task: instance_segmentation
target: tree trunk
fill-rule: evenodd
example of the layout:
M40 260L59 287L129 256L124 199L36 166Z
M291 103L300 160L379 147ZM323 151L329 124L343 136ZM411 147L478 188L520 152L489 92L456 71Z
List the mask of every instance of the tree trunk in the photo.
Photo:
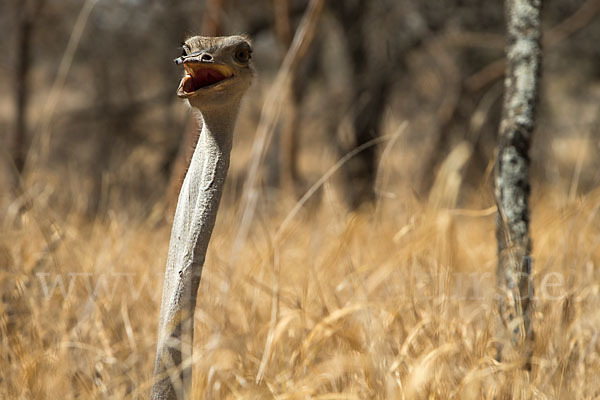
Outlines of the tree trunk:
M499 289L499 312L506 329L506 340L498 355L502 358L524 357L528 367L531 354L533 335L532 318L533 314L532 305L533 286L531 280L531 243L529 231L529 168L530 162L528 154L531 138L535 125L535 112L538 93L541 55L540 26L541 0L506 0L507 34L508 38L503 117L500 125L498 153L495 180L495 193L498 210L496 235L498 244L497 282ZM508 347L518 351L514 353L508 353Z
M223 20L222 16L225 5L225 0L207 0L205 3L205 8L202 25L203 33L206 36L219 36L223 35Z
M299 70L295 68L293 76L290 79L288 99L288 113L284 116L283 127L278 141L279 153L278 165L279 179L279 187L294 193L299 179L297 168L298 160L298 138L300 126L300 112L301 102L304 96L306 88L304 80L302 85L298 84L301 79ZM280 44L284 50L283 55L287 52L292 42L293 36L291 16L291 11L289 0L273 0L274 26L276 36ZM309 53L307 58L311 58Z
M369 1L360 0L352 2L330 2L333 13L340 23L347 41L352 71L352 80L351 97L355 100L352 113L353 142L348 144L339 143L340 155L344 155L379 136L383 113L390 91L391 83L389 79L393 70L390 60L386 60L385 64L377 63L377 58L373 56L368 39L367 33L369 29ZM358 209L361 205L372 203L375 198L374 185L377 167L377 151L375 147L370 147L359 153L345 164L342 170L345 179L348 205L352 209Z
M18 30L16 48L15 71L15 123L13 135L10 142L10 151L16 171L19 175L23 170L26 158L27 112L27 108L29 97L28 80L31 64L31 43L35 20L37 19L43 5L43 0L16 1L17 7Z

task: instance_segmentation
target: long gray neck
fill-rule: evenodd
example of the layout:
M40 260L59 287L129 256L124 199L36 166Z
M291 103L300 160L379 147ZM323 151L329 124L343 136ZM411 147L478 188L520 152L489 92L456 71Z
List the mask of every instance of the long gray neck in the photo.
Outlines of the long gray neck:
M155 366L155 379L151 396L155 400L189 398L189 391L191 387L191 364L194 316L198 288L208 245L213 229L229 165L232 142L233 130L239 107L239 102L231 106L197 113L202 120L202 130L180 192L174 219L165 274L159 326L157 355Z

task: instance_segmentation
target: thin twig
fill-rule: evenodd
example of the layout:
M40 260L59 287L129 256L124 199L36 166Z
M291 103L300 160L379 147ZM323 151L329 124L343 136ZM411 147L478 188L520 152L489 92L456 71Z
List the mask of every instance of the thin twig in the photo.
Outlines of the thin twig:
M237 254L249 231L254 214L258 197L258 191L257 184L260 166L263 160L281 112L282 99L297 66L309 48L313 40L319 18L324 5L324 0L311 0L305 13L291 45L284 59L265 101L253 146L249 170L242 197L242 211L239 226L232 250L232 261L236 258Z
M366 149L394 138L396 135L386 135L371 140L355 148L343 157L335 164L317 181L312 185L287 215L281 224L275 236L276 240L280 239L290 223L300 210L306 203L322 185L350 159Z
M38 126L40 126L38 138L36 138L39 144L39 153L35 151L29 153L31 154L37 153L40 158L44 159L48 156L51 138L50 126L54 115L56 106L60 98L77 49L88 20L91 13L98 0L87 0L83 5L76 20L67 45L58 68L58 72L43 108Z

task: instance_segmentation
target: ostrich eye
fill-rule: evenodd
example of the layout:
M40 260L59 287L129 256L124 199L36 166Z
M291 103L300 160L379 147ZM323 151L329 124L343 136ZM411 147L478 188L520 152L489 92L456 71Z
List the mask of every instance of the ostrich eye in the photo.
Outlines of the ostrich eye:
M251 57L251 51L249 48L245 47L240 47L242 48L237 49L234 55L235 59L239 62L244 64L249 62L249 61Z

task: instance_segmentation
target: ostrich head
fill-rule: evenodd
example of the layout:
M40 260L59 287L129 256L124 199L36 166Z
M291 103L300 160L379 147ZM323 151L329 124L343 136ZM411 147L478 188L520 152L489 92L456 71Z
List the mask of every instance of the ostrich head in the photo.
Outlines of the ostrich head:
M187 99L191 106L204 111L225 106L240 99L252 83L254 72L251 60L252 47L249 39L243 36L213 37L194 36L186 40L183 44L183 52L182 56L174 60L176 64L185 66L185 73L177 90L177 95L181 98Z

